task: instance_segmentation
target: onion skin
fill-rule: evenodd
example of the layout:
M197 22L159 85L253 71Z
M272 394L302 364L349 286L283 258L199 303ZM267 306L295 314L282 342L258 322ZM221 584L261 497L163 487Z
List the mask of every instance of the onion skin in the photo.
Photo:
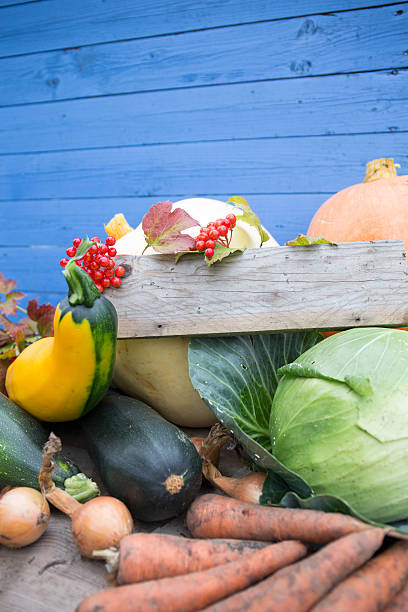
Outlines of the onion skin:
M75 510L72 516L72 528L73 540L83 555L90 558L93 558L93 551L100 550L111 547L118 547L120 540L133 532L133 519L127 507L119 500L115 498L106 496L100 496L89 501Z
M27 546L33 543L39 539L47 528L50 516L50 509L46 499L39 491L28 487L18 487L4 491L0 498L0 543L9 548L18 548Z
M231 477L223 476L217 468L208 461L203 461L203 474L206 479L217 488L229 496L242 501L250 503L259 504L262 493L264 483L266 476L266 472L253 472L242 477L235 478Z

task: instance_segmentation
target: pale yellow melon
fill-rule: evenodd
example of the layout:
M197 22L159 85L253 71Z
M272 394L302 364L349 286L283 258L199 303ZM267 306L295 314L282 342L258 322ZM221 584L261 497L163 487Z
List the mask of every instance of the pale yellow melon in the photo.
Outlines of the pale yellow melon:
M216 420L214 415L193 388L188 374L188 350L189 338L173 338L133 339L118 341L114 378L114 382L123 392L143 400L158 411L167 419L175 424L190 427L204 427L212 425ZM193 236L198 235L199 227L235 211L233 206L221 201L205 198L189 198L174 203L173 208L182 208L195 219L201 224L187 232ZM119 239L115 245L119 255L141 255L146 245L141 224L136 229ZM231 243L231 247L253 248L260 247L260 236L255 228L238 220L234 229ZM279 246L271 235L269 239L261 248ZM154 254L154 250L149 247L144 254Z

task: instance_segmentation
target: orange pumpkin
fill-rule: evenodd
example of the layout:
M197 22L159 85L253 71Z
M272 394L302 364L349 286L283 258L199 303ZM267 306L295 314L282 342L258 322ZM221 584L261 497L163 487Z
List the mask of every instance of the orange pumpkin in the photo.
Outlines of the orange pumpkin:
M397 176L396 169L393 159L383 159L372 160L367 165L366 176L363 183L354 185L346 188L332 196L321 206L314 216L307 231L308 236L318 236L323 235L326 239L338 242L399 239L404 241L405 250L408 250L408 176Z
M383 158L370 161L367 165L364 182L346 188L332 196L317 210L306 233L310 236L318 236L323 235L326 239L338 242L399 239L403 240L405 248L408 252L408 176L397 176L394 160L390 158ZM324 337L337 332L323 332Z

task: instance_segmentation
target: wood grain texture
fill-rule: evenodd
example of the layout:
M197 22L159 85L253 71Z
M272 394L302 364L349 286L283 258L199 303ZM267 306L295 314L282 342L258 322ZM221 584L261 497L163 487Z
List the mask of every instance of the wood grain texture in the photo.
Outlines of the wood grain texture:
M394 74L390 71L311 78L307 83L302 79L294 79L145 93L67 101L56 104L52 102L34 105L0 108L0 150L2 154L11 153L125 146L139 146L149 144L308 136L408 131L408 107L406 100L408 85L408 70L402 70Z
M7 58L0 60L0 106L113 94L272 79L315 76L325 74L365 71L407 66L407 43L408 11L404 11L407 5L403 4L364 10L255 23L239 26L172 35Z
M161 35L193 29L219 27L251 21L279 19L316 13L347 10L392 3L379 0L298 0L289 4L254 0L250 3L244 0L220 0L216 2L203 2L199 0L175 0L170 3L163 0L106 0L102 3L94 0L58 0L58 2L36 2L35 6L25 8L23 12L13 7L3 11L0 23L0 56L11 55L99 43L108 41ZM0 0L0 6L19 4L25 0Z
M119 319L118 337L145 337L214 334L218 335L291 330L336 328L379 325L406 325L408 321L408 284L405 255L402 241L381 241L373 243L344 243L337 246L321 245L306 247L283 247L247 250L242 254L236 254L210 267L206 267L201 256L187 255L176 264L171 256L131 257L116 258L128 270L123 285L119 290L107 290L106 295L116 307Z
M97 149L90 152L85 150L36 154L2 156L0 167L0 200L138 196L168 199L169 194L181 193L193 195L219 193L248 196L258 193L331 193L354 183L359 183L364 175L366 162L389 150L402 167L401 175L408 166L407 135L400 133L336 136L308 137L292 139L263 139L246 141L240 146L236 141L207 142L163 145L129 148ZM97 211L97 201L93 204Z

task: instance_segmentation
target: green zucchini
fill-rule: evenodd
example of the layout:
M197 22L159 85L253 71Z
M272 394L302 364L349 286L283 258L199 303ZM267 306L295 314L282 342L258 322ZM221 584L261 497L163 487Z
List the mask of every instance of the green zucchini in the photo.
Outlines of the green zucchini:
M185 433L143 402L110 390L96 408L81 420L81 424L87 444L87 448L97 467L101 478L109 493L123 501L136 518L146 521L153 521L169 519L183 512L198 493L201 485L201 460L193 444Z
M34 488L39 490L38 478L42 463L42 447L48 439L48 431L37 419L19 407L3 394L0 392L0 486L25 486ZM52 479L58 487L66 490L81 501L85 501L95 496L98 492L96 485L79 473L78 467L60 453L54 456L55 465ZM92 494L90 491L84 494L84 488L90 486L93 490ZM83 490L78 492L78 485Z

